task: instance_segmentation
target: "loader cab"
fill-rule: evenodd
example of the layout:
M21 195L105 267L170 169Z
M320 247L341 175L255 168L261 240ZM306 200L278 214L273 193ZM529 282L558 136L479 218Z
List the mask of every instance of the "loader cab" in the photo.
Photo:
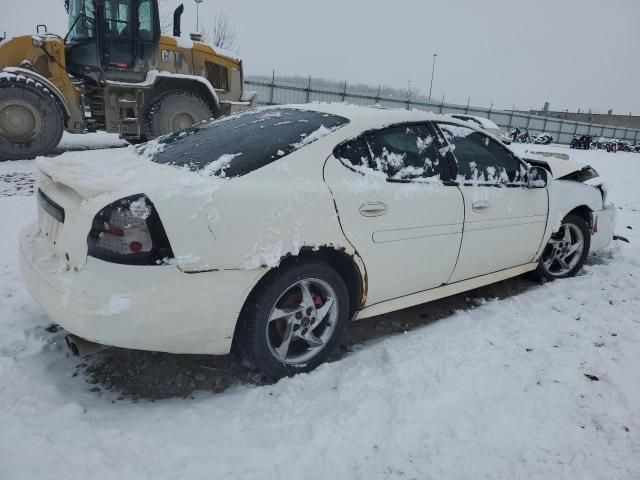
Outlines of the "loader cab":
M93 79L97 83L101 83L105 80L132 82L139 82L145 79L147 71L154 67L156 60L156 53L160 32L157 0L66 0L69 16L69 31L65 39L66 48L67 70L74 76Z

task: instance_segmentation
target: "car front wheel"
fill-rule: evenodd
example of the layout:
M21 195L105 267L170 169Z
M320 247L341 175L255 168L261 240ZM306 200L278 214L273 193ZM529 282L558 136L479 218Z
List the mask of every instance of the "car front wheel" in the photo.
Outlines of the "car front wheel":
M349 300L347 288L341 276L326 263L313 261L276 271L249 300L242 313L236 343L242 357L268 376L278 378L312 370L327 359L338 343L349 317Z
M539 279L551 280L570 277L576 275L585 263L590 247L590 233L588 224L581 217L574 215L569 215L563 219L560 229L552 235L542 254L536 273Z

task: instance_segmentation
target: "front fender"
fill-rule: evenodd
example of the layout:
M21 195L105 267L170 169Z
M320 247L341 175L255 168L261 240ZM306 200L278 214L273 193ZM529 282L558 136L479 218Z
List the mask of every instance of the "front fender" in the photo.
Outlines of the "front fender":
M586 207L591 212L601 211L603 208L603 201L601 191L590 185L574 181L554 179L548 184L549 204L549 213L544 236L540 249L537 253L536 258L539 258L553 233L559 230L562 220L572 211L579 207Z

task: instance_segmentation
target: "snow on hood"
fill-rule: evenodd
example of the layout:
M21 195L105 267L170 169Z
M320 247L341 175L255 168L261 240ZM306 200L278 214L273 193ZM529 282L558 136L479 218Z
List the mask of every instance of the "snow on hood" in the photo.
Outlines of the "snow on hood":
M582 170L588 166L572 159L567 154L548 152L536 152L528 151L522 156L526 160L532 160L535 162L545 163L551 170L553 177L557 179Z
M200 184L209 186L213 183L225 182L215 177L206 178L188 170L155 163L137 153L133 147L76 152L69 152L54 158L38 158L37 163L39 170L50 177L53 182L67 186L86 199L94 198L100 195L122 191L140 193L147 193L151 190L161 190L168 193L173 190L180 190Z

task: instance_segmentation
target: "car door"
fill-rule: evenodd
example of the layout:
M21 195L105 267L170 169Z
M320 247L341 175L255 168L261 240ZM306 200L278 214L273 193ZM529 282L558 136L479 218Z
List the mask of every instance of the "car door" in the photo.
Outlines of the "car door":
M358 252L366 266L368 282L367 305L373 304L439 286L445 283L453 271L461 242L463 221L463 198L457 187L444 185L441 178L451 174L443 162L430 129L425 124L404 124L371 132L338 146L327 160L324 173L326 182L331 190L344 234Z
M444 154L453 159L457 169L456 182L463 196L465 209L464 230L460 254L454 271L448 282L452 283L532 262L542 242L548 215L548 193L546 188L528 188L526 180L526 165L509 150L484 133L459 125L437 122L437 133Z

